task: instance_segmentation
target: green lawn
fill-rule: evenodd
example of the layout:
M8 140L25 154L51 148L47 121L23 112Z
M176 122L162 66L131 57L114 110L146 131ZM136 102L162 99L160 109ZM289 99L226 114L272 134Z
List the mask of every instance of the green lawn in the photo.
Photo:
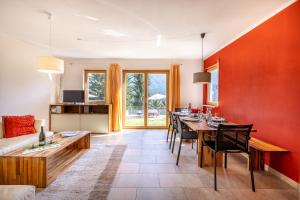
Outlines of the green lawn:
M148 126L166 126L166 117L164 116L160 116L158 117L148 118ZM125 122L125 126L143 126L144 124L144 118L140 117L141 118L129 118L129 119L127 118Z

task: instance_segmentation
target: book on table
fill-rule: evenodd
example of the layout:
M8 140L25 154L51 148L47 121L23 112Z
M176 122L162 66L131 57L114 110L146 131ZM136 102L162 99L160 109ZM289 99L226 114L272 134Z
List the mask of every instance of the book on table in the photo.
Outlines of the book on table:
M61 136L64 137L72 137L77 135L76 132L72 131L63 131L65 132L61 132Z

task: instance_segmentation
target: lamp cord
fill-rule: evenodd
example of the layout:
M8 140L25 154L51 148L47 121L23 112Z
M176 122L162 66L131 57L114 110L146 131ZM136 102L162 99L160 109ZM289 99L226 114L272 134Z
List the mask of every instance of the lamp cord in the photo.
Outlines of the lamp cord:
M50 53L52 56L52 16L50 12L48 16L49 22L49 45Z
M204 65L203 52L203 40L204 38L202 36L202 66L204 69Z

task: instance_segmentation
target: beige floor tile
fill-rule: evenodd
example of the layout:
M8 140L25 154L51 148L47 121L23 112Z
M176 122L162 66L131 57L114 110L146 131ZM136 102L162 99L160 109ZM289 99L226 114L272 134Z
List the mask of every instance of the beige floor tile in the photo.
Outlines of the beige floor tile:
M175 165L176 161L176 156L174 154L170 154L170 153L169 151L169 155L156 155L156 163L170 163L174 165Z
M184 192L185 191L181 188L139 188L137 192L137 196L136 200L185 200L186 198Z
M267 189L269 190L265 190L265 192L269 198L269 199L273 199L288 200L299 200L300 198L300 192L293 189L288 190L276 189L278 190L274 189Z
M132 187L136 188L141 187L159 187L159 182L158 175L156 174L119 174L115 181L113 185L113 187Z
M163 187L202 187L206 186L200 176L199 176L195 174L159 174L160 186Z
M174 164L141 164L140 167L140 173L176 173L176 170Z
M139 173L140 168L140 164L138 163L121 163L118 170L118 173Z
M136 198L137 189L135 188L111 188L110 192L108 196L107 200L135 200Z
M177 166L176 167L176 171L177 173L186 174L209 174L208 170L206 170L202 168L198 167L199 166L195 163L182 162Z
M228 200L238 200L233 191L229 190L222 190L214 191L214 189L210 188L185 188L184 190L188 200ZM242 197L241 199L243 199Z
M298 197L297 191L293 190L289 190L273 189L256 189L256 192L252 192L252 191L248 189L242 189L240 190L231 190L233 191L235 196L237 199L254 200L295 200L299 200L299 195Z
M142 156L152 155L156 156L160 155L161 156L170 156L170 152L168 148L165 150L155 150L157 149L151 150L147 150L143 149L142 152Z
M256 187L262 189L293 189L291 186L286 183L282 181L276 177L266 172L257 172L259 173L255 173L255 179Z
M137 156L135 156L137 155L128 155L123 157L122 162L131 163L156 163L156 159L154 155Z

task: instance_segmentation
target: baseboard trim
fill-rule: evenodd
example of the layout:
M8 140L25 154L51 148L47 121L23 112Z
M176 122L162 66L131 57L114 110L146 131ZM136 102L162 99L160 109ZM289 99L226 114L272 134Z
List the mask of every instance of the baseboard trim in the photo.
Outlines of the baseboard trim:
M265 171L267 171L273 175L277 177L288 184L295 189L296 189L300 190L300 184L295 181L292 179L283 174L266 164L264 165Z

